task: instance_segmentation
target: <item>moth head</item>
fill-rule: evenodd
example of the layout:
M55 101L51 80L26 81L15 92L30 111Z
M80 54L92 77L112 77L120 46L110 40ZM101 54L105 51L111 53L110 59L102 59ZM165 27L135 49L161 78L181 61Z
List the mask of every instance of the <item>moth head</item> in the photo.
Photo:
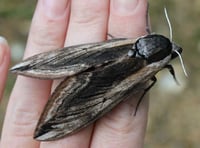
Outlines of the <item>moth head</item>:
M183 71L186 77L188 77L188 75L185 68L182 57L181 56L182 51L183 49L181 47L174 43L172 43L172 52L173 50L172 54L171 59L173 59L177 57L179 57Z
M172 43L172 59L173 59L179 56L177 53L177 51L180 55L181 54L183 50L180 46L173 42Z
M142 58L143 58L149 63L151 63L159 61L172 54L173 48L177 47L178 48L174 43L172 44L170 40L164 36L162 35L155 34L151 34L138 39L135 44L135 57ZM176 56L175 54L174 57Z

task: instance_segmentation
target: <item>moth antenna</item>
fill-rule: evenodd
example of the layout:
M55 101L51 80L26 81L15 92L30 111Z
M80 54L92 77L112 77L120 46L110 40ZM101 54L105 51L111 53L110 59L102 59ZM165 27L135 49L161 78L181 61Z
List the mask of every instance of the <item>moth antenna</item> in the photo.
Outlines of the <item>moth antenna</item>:
M178 51L174 50L174 53L175 51L178 56L180 60L183 71L186 77L188 77L188 75L185 68L183 61L183 60L180 53Z
M173 36L171 23L169 19L166 7L164 7L164 11L167 22L169 27L170 35L170 39L172 42L172 36Z
M173 35L171 23L169 19L166 7L164 7L164 11L165 15L169 28L170 34L170 39L172 43L172 39ZM183 60L180 53L178 51L174 50L174 52L176 52L180 60L183 71L186 77L188 77L188 75L185 68L183 61Z

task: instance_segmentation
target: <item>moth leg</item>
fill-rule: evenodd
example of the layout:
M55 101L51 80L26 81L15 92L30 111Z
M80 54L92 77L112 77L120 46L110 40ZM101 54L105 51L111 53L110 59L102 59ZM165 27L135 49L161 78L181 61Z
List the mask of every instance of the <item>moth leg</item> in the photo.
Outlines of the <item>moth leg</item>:
M151 34L151 30L149 16L149 3L147 3L146 16L146 30L147 34Z
M173 76L173 78L177 84L178 85L179 85L181 84L177 81L174 69L172 66L173 65L167 65L163 68L167 68L172 76Z
M107 32L107 36L111 38L111 39L115 39L116 38L112 35L108 33Z
M146 93L153 87L157 80L158 79L154 76L151 78L152 82L148 87L144 89L144 91L138 101L136 107L135 111L134 116L136 116L136 113L143 98Z

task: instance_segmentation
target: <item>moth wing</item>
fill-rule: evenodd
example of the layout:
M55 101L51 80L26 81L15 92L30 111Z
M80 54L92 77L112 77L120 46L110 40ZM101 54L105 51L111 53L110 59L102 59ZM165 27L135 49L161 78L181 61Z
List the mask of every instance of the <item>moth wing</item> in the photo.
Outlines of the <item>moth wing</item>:
M85 44L75 46L71 46L58 50L51 51L43 53L30 57L18 64L11 68L11 72L27 76L42 78L51 79L60 78L70 76L86 70L92 67L98 67L109 63L117 60L118 58L126 56L128 52L128 50L132 49L133 45L135 41L134 39L115 39L109 40L104 42Z
M35 139L40 140L54 140L58 139L75 132L92 123L107 112L109 111L120 102L129 94L133 91L134 87L138 82L133 82L138 80L133 76L132 81L129 81L128 77L132 75L144 66L144 61L140 59L127 58L99 69L97 69L91 72L84 72L64 80L55 90L44 111L37 126L35 133Z

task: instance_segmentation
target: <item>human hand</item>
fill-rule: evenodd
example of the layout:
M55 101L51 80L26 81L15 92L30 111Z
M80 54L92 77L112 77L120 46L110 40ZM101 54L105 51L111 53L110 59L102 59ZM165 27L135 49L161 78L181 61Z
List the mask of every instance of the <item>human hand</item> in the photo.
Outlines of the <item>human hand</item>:
M40 115L47 101L51 91L52 83L51 81L35 79L26 77L18 76L8 104L6 116L4 123L1 142L1 146L5 148L19 148L60 147L80 148L95 147L116 147L127 147L125 148L134 147L143 147L144 137L147 119L148 105L148 99L144 99L140 106L136 116L131 116L138 100L138 97L133 97L123 102L113 110L95 123L96 124L83 129L79 132L65 138L59 140L48 142L39 142L33 139L33 133ZM83 1L79 0L74 0L70 2L67 0L60 0L59 2L54 0L39 0L33 19L24 57L26 58L38 53L66 46L84 43L102 41L106 39L108 33L116 37L121 37L134 38L146 34L146 16L147 0L101 0L87 0ZM54 81L53 88L57 82Z
M2 37L0 37L0 100L3 96L3 94L6 80L7 76L7 74L10 62L10 52L7 41Z

